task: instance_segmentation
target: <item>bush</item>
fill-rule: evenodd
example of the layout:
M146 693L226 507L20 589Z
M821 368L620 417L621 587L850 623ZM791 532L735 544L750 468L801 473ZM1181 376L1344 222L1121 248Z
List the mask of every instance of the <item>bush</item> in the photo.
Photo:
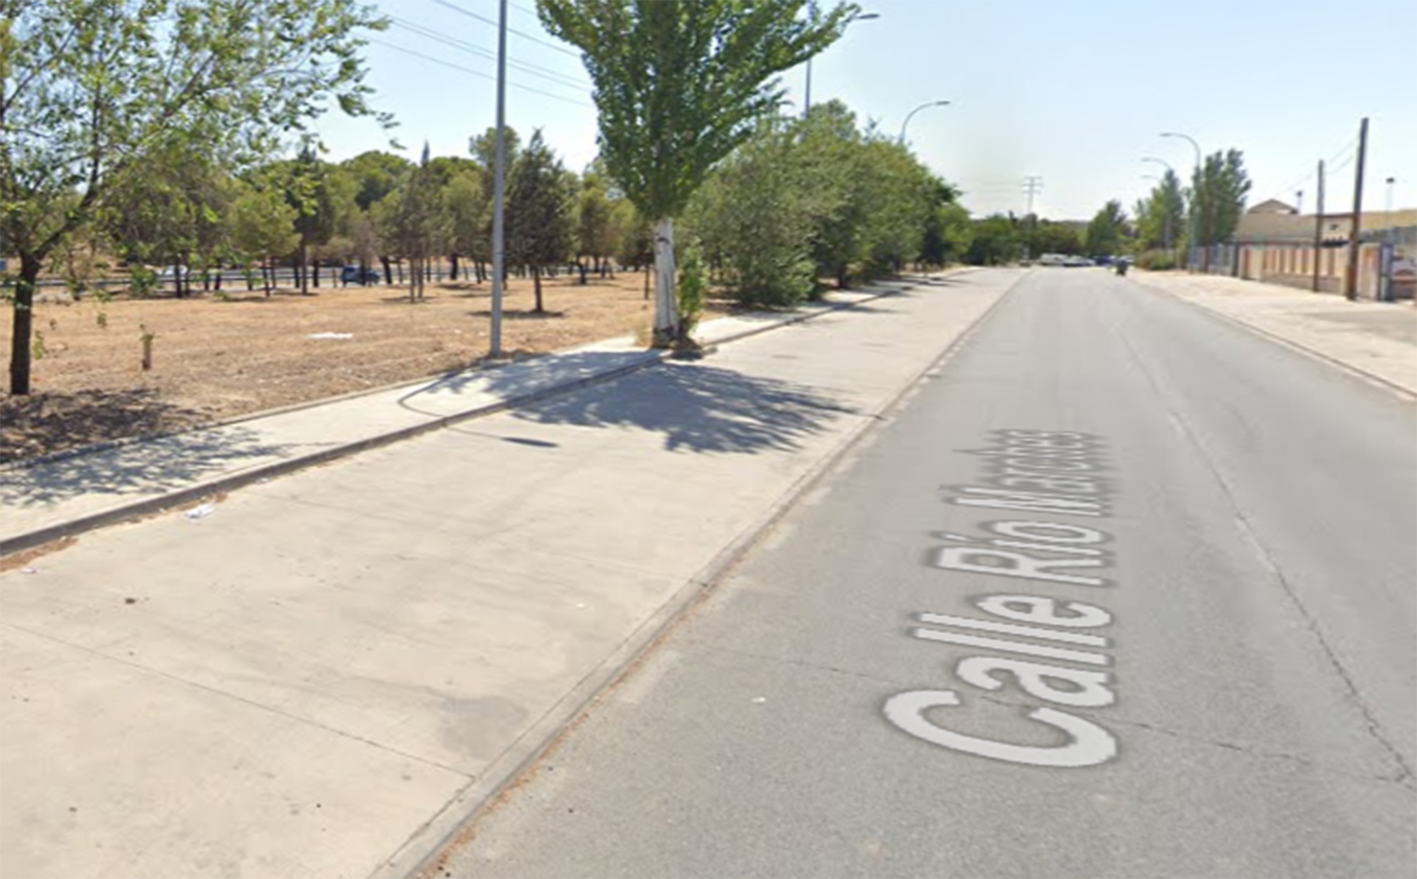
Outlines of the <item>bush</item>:
M697 242L691 242L685 249L683 257L678 266L679 271L676 292L681 324L682 341L688 341L700 321L708 291L709 283L706 269Z
M1171 251L1163 250L1148 250L1136 257L1135 263L1140 268L1152 271L1167 271L1175 269L1177 265L1174 255Z

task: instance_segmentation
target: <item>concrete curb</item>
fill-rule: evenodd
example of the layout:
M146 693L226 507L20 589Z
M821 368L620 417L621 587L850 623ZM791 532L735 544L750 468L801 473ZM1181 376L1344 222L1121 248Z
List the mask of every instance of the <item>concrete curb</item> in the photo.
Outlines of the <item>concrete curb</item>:
M332 447L207 480L142 499L123 502L110 508L6 538L0 544L0 557L118 523L171 510L217 494L411 438L466 421L534 403L598 383L610 381L671 359L672 351L652 350L643 352L635 362L603 372L566 381L450 415L433 417L427 422L396 429ZM852 302L826 305L805 313L786 315L713 341L711 345L721 345L851 308L900 293L901 289L877 289ZM429 379L419 379L324 400L284 407L198 428L204 430L253 420L270 415L316 407L351 398L424 383ZM57 455L55 461L125 445L182 433L153 435L125 442L105 443Z
M453 850L474 838L476 823L557 748L580 721L635 671L654 651L810 491L845 458L867 432L901 404L925 376L956 355L1001 306L1022 280L1022 276L938 355L906 381L899 390L873 412L862 413L856 425L778 497L764 513L750 523L650 617L626 637L617 648L560 699L476 779L469 783L379 868L368 879L436 879Z
M1395 392L1408 402L1417 401L1417 389L1410 388L1304 344L1285 337L1251 322L1229 315L1202 302L1173 291L1138 281L1145 288L1201 309L1206 313L1231 325L1262 336L1280 345L1331 365L1362 379L1379 385L1388 390Z

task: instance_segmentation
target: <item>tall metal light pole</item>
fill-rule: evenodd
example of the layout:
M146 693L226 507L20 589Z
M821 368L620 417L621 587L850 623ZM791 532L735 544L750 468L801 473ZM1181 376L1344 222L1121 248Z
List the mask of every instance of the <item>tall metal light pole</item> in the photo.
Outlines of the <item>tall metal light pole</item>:
M1172 250L1171 206L1168 198L1167 203L1163 208L1163 248L1168 251ZM1175 176L1174 169L1165 160L1155 157L1143 157L1140 161L1155 163L1163 165L1171 175ZM1174 260L1176 254L1172 253L1170 257Z
M496 95L496 121L494 187L494 210L492 235L493 273L491 307L490 357L501 357L501 337L503 282L505 269L504 236L505 156L505 104L507 13L508 0L499 0L499 20Z
M1199 218L1196 204L1199 196L1202 153L1200 146L1193 138L1185 134L1176 132L1163 132L1159 136L1181 138L1187 140L1191 145L1195 153L1195 161L1191 210L1189 251L1188 256L1188 268L1198 240L1199 226Z
M906 116L901 128L900 139L900 145L906 144L906 133L908 125L915 114L926 108L938 106L948 106L951 102L947 100L940 100L925 103L915 108Z
M808 116L811 106L812 66L812 59L810 56L806 62L804 98L802 114L804 120ZM880 18L880 13L866 12L854 17L851 21L858 21L871 20ZM817 5L816 0L810 0L809 5L809 19L814 25L817 20Z

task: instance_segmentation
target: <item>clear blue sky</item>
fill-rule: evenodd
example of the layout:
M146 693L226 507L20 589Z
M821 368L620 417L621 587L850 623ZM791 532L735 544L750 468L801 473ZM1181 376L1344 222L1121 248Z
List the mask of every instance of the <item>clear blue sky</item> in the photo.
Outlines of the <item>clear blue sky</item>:
M1109 198L1120 198L1127 209L1153 185L1141 176L1161 170L1139 160L1153 155L1186 172L1195 159L1185 140L1159 138L1160 131L1185 132L1206 151L1241 149L1254 184L1250 202L1276 196L1292 204L1301 188L1305 213L1314 209L1316 160L1330 160L1326 207L1333 212L1351 207L1356 138L1361 117L1371 118L1365 208L1382 210L1389 192L1384 179L1395 176L1394 207L1417 207L1417 3L1412 0L1089 0L862 0L860 6L880 17L860 22L813 63L813 102L838 98L894 136L910 109L931 100L950 100L951 106L925 109L909 124L909 143L935 172L965 189L965 204L977 215L1023 208L1023 177L1043 177L1035 208L1046 218L1088 218ZM401 122L394 134L414 159L426 138L435 155L467 155L467 138L495 123L494 61L474 50L496 51L496 27L464 12L496 20L497 0L386 0L378 5L397 22L366 49L375 101ZM529 36L509 36L510 82L507 123L525 135L538 126L569 167L579 171L595 154L596 119L587 79L576 55L546 35L534 15L534 0L511 0L510 27ZM389 135L369 120L349 120L335 112L318 127L334 160L388 145ZM789 99L801 108L804 77L801 69L783 75Z

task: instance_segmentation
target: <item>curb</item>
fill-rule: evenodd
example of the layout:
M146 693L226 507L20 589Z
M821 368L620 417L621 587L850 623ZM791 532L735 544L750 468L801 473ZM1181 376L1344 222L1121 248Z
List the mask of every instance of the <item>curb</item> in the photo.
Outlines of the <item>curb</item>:
M435 879L457 848L473 840L478 821L527 778L608 695L632 675L695 609L809 492L847 457L864 435L903 403L925 376L935 371L958 353L1023 281L1021 276L940 353L914 374L875 411L859 414L858 420L825 455L816 461L759 516L748 524L707 563L513 743L447 803L371 874L368 879ZM866 302L894 294L885 293L859 302Z
M228 492L263 479L279 476L408 439L465 421L530 404L599 383L611 381L671 359L673 351L648 350L628 365L556 384L451 415L432 417L429 421L383 433L193 484L9 537L0 541L0 557L128 520L164 512L222 492ZM899 294L901 289L875 290L850 303L826 304L803 314L791 314L713 341L710 346L722 345ZM203 431L277 414L304 409L430 381L426 378L356 392L331 399L298 404L196 428ZM59 454L51 459L34 459L20 467L30 466L42 460L59 460L187 432L180 431L91 446Z
M1147 289L1167 296L1200 309L1205 313L1238 328L1257 334L1284 347L1309 356L1394 392L1409 402L1417 400L1417 390L1405 386L1304 344L1282 336L1255 324L1225 313L1179 293L1138 281Z

